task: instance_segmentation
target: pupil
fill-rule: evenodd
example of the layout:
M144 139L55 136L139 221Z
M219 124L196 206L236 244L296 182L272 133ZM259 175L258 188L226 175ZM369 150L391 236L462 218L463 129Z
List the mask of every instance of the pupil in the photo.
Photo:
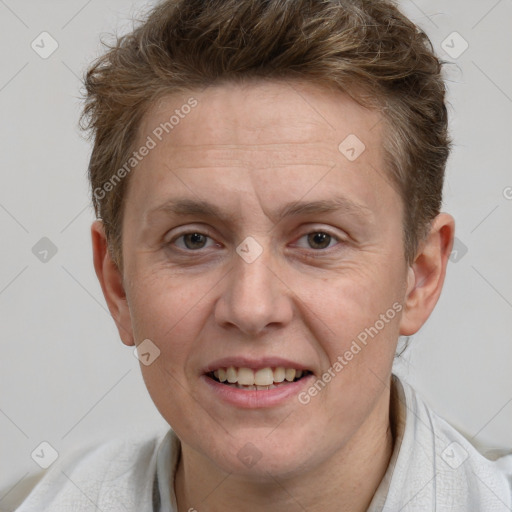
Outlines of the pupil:
M318 233L313 233L308 236L309 241L313 246L318 245L322 246L319 248L323 248L328 247L331 237L329 234L320 232L316 232Z
M185 244L187 247L191 249L198 248L197 244L199 244L199 249L200 248L205 245L204 244L204 235L203 235L199 233L192 233L184 236ZM187 243L187 241L191 241L191 244Z

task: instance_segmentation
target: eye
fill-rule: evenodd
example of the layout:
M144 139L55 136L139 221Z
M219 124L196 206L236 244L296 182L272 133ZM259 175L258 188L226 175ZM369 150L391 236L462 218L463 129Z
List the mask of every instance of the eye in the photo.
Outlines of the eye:
M173 245L184 251L198 251L205 248L219 245L212 238L205 234L197 231L191 231L177 236L167 243ZM343 241L340 238L325 231L313 231L304 235L298 239L296 246L302 247L308 249L313 249L317 251L328 249ZM306 246L300 241L305 240Z
M339 238L327 232L323 231L314 231L309 233L302 236L298 241L305 239L309 247L305 248L311 248L317 250L322 250L327 249L342 241ZM335 243L331 245L332 242L336 242Z
M186 250L191 250L193 251L207 247L207 241L209 240L215 245L214 241L208 236L202 233L198 232L189 232L180 235L175 238L168 243L171 244L175 244L178 248ZM182 244L178 243L178 241L182 241Z

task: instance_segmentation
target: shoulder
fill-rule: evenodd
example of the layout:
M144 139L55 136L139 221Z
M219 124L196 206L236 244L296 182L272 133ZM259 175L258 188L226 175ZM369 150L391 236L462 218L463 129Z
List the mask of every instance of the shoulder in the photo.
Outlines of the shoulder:
M436 451L438 462L439 474L448 482L460 482L459 486L464 490L469 503L478 503L481 508L478 510L511 510L512 504L512 449L503 452L499 458L492 460L488 458L466 437L449 423L431 410L430 415L439 442Z
M425 486L441 510L468 510L477 506L480 511L509 510L512 505L512 451L496 460L487 459L464 435L433 411L414 389L407 382L401 381L405 397L407 418L406 422L405 447L416 453L410 456L416 463L410 469L420 480L424 478L432 478L432 483Z
M153 433L133 434L120 438L108 440L92 447L83 447L62 457L52 466L18 509L18 512L28 512L44 510L60 511L119 510L123 509L143 511L152 509L153 487L158 449L167 432L158 431Z

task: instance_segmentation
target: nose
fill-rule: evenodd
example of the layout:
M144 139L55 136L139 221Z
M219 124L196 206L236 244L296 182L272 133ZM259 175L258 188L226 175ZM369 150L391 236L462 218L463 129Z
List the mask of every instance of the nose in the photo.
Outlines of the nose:
M217 324L226 329L232 329L236 328L248 336L255 337L259 336L271 329L282 328L291 321L293 314L292 292L284 281L272 256L270 249L264 247L262 253L253 261L247 260L235 253L232 269L225 278L223 291L216 303L215 310L215 317Z

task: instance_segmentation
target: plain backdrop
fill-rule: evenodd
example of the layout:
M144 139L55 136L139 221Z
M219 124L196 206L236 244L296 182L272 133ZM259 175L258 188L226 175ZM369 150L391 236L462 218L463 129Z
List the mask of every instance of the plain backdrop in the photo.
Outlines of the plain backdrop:
M93 270L89 229L93 218L86 177L90 146L78 131L80 79L84 69L101 51L100 37L130 29L132 16L139 16L152 3L121 0L28 1L0 0L0 34L2 61L0 69L0 129L1 151L0 226L1 230L0 311L2 334L0 360L0 510L11 511L41 469L30 455L45 441L61 454L78 445L135 430L165 427L145 388L132 349L121 344ZM449 90L450 126L455 145L447 169L444 210L453 214L457 223L457 240L442 297L424 328L410 340L410 347L397 365L397 372L414 385L434 409L481 447L512 449L512 228L512 65L509 52L512 47L512 0L403 0L400 4L407 15L427 32L438 54L451 63L445 69ZM57 44L58 48L47 58L40 56ZM48 252L41 262L41 246Z

